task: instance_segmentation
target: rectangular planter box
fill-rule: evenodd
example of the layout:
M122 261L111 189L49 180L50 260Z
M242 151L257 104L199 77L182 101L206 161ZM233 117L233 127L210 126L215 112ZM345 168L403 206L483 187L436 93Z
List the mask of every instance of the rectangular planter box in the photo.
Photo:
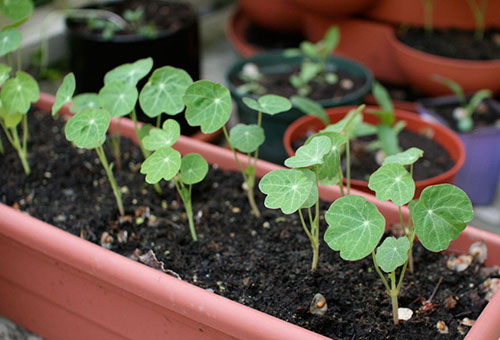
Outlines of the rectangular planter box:
M318 340L327 338L239 304L155 270L72 235L0 203L0 302L0 313L46 339L53 340L176 339L219 339L272 340L285 339ZM230 151L181 136L175 147L182 153L199 152L212 164L218 164L222 169L237 170ZM470 332L467 339L497 340L500 333L500 294L496 294ZM451 247L453 252L463 252L476 240L486 241L489 253L488 265L500 265L500 237L469 226ZM377 201L373 196L354 191L376 204L390 224L399 220L397 208L391 204ZM320 195L322 199L331 201L340 196L337 188L321 188ZM131 121L122 118L121 131L123 135L135 139ZM266 162L259 162L257 175L261 176L280 167ZM52 104L41 101L38 106L44 110ZM112 128L117 126L116 119L112 124Z

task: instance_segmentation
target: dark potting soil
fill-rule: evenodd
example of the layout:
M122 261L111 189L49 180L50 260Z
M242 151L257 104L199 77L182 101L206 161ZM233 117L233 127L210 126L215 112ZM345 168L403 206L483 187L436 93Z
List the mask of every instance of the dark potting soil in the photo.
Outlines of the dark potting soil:
M65 140L61 121L53 122L50 114L30 113L30 133L29 158L33 173L25 177L16 154L9 146L1 157L0 188L0 201L92 242L107 244L110 249L130 257L137 248L142 254L152 249L166 267L178 273L184 280L287 321L336 339L460 339L464 336L457 330L464 316L475 320L486 305L480 285L488 275L498 275L497 271L482 269L476 263L460 274L452 272L445 267L447 256L431 253L416 245L414 252L416 272L407 276L399 300L400 306L410 308L416 312L412 319L397 326L392 325L390 303L369 258L355 262L343 261L321 241L319 269L314 275L309 270L312 255L308 240L295 215L285 216L275 210L264 209L262 195L258 192L257 201L263 214L262 218L253 218L241 188L241 174L221 171L212 167L206 180L193 187L193 202L199 242L191 241L183 208L174 189L167 184L163 185L164 197L157 196L152 186L146 185L138 170L142 160L140 151L127 140L122 140L122 171L115 171L117 181L122 187L126 216L118 219L114 197L95 152L75 149ZM324 317L314 316L308 312L309 303L316 293L322 293L326 298L329 310ZM426 312L417 312L425 299L429 298L442 277L442 281L432 301L437 306ZM450 330L448 334L439 334L436 327L437 321L444 321ZM321 218L322 232L327 223ZM328 206L324 203L321 208L323 213Z
M340 70L335 72L338 77L338 81L334 84L329 84L325 82L314 79L308 83L311 88L311 92L307 97L313 100L325 100L343 97L358 90L365 84L366 80L364 77L352 75L350 72ZM294 95L297 95L297 90L290 82L290 75L299 73L299 68L298 67L290 67L286 72L275 74L264 74L263 78L259 83L265 90L265 94L274 94L283 96L289 98ZM237 74L230 76L231 83L236 87L244 84Z
M452 168L454 164L453 160L449 156L447 152L443 147L433 140L422 134L414 133L404 129L399 135L399 144L401 149L404 150L414 147L419 148L424 151L423 157L414 164L413 175L414 181L422 180L434 177ZM376 162L377 150L373 151L365 151L366 146L376 138L373 136L367 136L355 139L351 143L351 178L366 181L368 181L370 175L374 173L381 165ZM308 137L303 138L292 142L292 146L295 150L303 145ZM345 157L343 157L343 168L346 169Z
M253 23L250 23L245 33L246 35L246 40L251 44L259 47L263 49L270 49L268 50L277 49L290 48L299 46L301 42L307 40L303 35L299 33L287 32L282 32L270 30L257 25Z
M391 99L399 101L408 101L413 102L422 97L421 93L416 89L410 86L404 85L399 85L383 82L380 83L386 88L390 95Z
M142 18L141 25L152 25L159 32L173 32L185 26L187 22L191 22L196 15L190 6L177 2L170 2L161 0L151 1L129 0L124 0L102 5L96 8L110 11L119 15L123 18L125 11L130 10L134 11L141 7L144 11ZM100 34L103 32L99 29L91 29L85 21L75 21L73 23L77 29L84 33ZM128 28L122 30L116 31L115 35L130 35L138 33L136 28L131 26L129 22Z
M482 102L475 111L472 116L474 123L474 129L472 130L482 127L493 126L497 125L500 129L500 105L498 102L495 108L492 104L487 104L484 102ZM455 131L460 132L457 125L457 120L453 116L453 111L457 108L457 104L445 104L447 105L442 105L431 107L431 109L441 116L447 122L449 127Z
M500 29L498 28L485 31L484 37L481 41L474 38L474 31L466 31L454 29L444 30L435 30L430 35L422 28L411 27L407 29L397 32L398 39L404 43L414 48L428 53L451 58L470 60L491 60L500 59Z

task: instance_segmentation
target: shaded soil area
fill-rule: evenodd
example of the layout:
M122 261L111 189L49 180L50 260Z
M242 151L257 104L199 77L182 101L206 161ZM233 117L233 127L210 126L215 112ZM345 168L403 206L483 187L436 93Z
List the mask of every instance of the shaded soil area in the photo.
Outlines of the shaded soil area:
M264 209L262 195L257 193L257 201L264 215L259 219L252 216L241 186L241 175L212 168L206 180L193 187L193 202L199 242L192 242L183 208L177 195L171 185L163 184L164 195L159 197L138 172L142 159L139 149L126 140L122 141L122 171L116 171L117 181L122 188L127 215L119 219L113 195L95 152L75 149L65 140L61 121L54 122L48 114L30 113L30 161L34 173L25 176L15 153L9 146L5 155L0 156L2 167L0 174L0 202L8 204L92 242L105 245L112 250L127 256L152 249L167 268L176 272L186 281L303 327L336 339L461 339L468 328L459 324L463 318L476 319L486 303L479 286L488 275L498 275L498 271L486 270L475 264L461 274L452 272L446 268L446 256L425 251L418 244L414 250L416 273L407 276L400 298L400 306L410 308L416 312L410 321L393 326L389 298L384 294L382 282L375 272L370 258L355 262L344 262L321 241L319 268L315 275L309 272L312 254L308 240L296 215L285 216L278 211ZM322 317L308 313L309 304L316 293L321 293L327 298L328 312ZM422 305L421 301L429 298L441 278L443 278L431 303L438 305L428 312L417 312ZM435 326L438 321L444 321L449 329L449 334L440 334ZM321 230L325 230L326 222L321 218ZM322 215L329 205L321 204ZM452 299L457 303L445 304L447 299Z
M470 60L496 60L500 59L500 29L491 29L486 31L482 40L474 38L474 31L466 31L454 29L444 30L435 30L431 33L426 32L423 28L410 27L412 28L398 30L397 35L398 39L407 45L419 50L436 55L450 58Z

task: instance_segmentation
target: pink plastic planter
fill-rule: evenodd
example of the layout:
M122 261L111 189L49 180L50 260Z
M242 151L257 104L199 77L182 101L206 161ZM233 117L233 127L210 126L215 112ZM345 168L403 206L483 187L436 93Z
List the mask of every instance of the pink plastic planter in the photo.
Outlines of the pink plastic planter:
M249 308L145 266L74 236L0 203L0 313L41 336L51 340L110 340L121 339L224 340L228 339L263 340L318 340L327 338ZM467 340L497 340L500 333L500 294L496 294L470 331ZM211 164L216 163L225 169L236 169L231 152L222 148L181 136L176 148L182 153L201 152ZM500 265L500 237L469 226L451 247L452 251L463 252L473 241L484 240L488 246L489 255L488 265ZM376 202L373 196L354 191L376 204L390 223L398 221L398 211L392 204ZM332 200L340 196L336 188L321 188L321 197L326 200ZM121 127L122 134L130 137L134 135L131 121L122 118ZM258 162L258 176L280 167L266 162ZM38 105L42 108L50 108L53 97L44 95ZM117 120L113 120L113 127L117 127ZM68 114L67 106L64 113Z

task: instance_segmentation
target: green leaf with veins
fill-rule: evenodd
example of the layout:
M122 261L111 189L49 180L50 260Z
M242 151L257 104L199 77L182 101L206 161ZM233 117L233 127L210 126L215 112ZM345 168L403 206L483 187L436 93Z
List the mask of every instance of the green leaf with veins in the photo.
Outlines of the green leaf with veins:
M388 91L380 83L376 82L375 82L373 86L372 93L377 103L382 109L385 113L391 114L394 117L394 107ZM392 117L392 122L386 122L387 124L392 125L394 120L394 118L393 119Z
M340 30L338 26L334 26L330 28L329 28L325 35L324 39L321 41L323 46L323 55L326 56L330 55L335 49L338 45L340 41Z
M83 93L73 97L73 104L71 107L70 111L74 113L78 113L84 110L89 109L97 109L101 108L101 105L99 101L99 96L95 93Z
M73 73L68 73L64 78L62 83L58 89L56 95L56 99L54 104L52 107L52 116L55 116L63 106L67 103L71 102L76 86L75 81L75 77Z
M377 127L378 133L378 139L380 143L381 148L387 156L393 155L401 152L399 145L398 135L394 129L390 126L384 123L380 123Z
M17 126L21 121L22 119L22 115L18 113L15 113L11 114L4 110L0 110L0 118L4 120L3 121L6 127L9 128L13 128Z
M140 172L146 175L145 181L150 184L158 183L162 179L169 181L178 173L181 165L181 156L179 152L170 147L164 147L159 149L149 156L142 164Z
M0 2L0 9L5 15L9 20L16 21L31 15L33 13L34 7L32 0L4 0Z
M323 238L330 248L336 251L340 251L340 256L345 260L353 261L361 259L370 254L376 247L383 235L385 226L385 219L373 203L369 202L363 197L354 195L338 198L331 206L326 213L325 218L329 226Z
M413 199L413 200L409 202L408 207L409 210L411 215L413 216L414 212L414 209L416 205L417 204L419 199Z
M184 183L189 185L198 183L202 181L205 177L208 172L208 164L206 160L200 155L195 153L187 154L182 158L181 164L180 171L181 178Z
M376 257L377 263L382 270L387 273L391 273L393 271L397 268L401 266L407 261L408 257L408 252L410 248L410 241L405 237L401 237L397 239L394 237L387 237L383 242L377 249L376 253Z
M180 126L178 122L173 119L167 119L163 124L162 129L152 129L147 136L143 140L143 144L145 149L151 151L155 151L161 148L166 147L170 147L176 143L180 136Z
M321 184L326 185L333 185L338 183L340 174L339 173L339 155L342 151L342 147L347 141L346 137L340 133L328 132L323 133L318 133L312 136L307 140L305 144L308 144L314 136L326 136L330 138L331 142L331 150L324 156L323 160L323 164L319 164L319 180Z
M4 64L0 64L0 86L10 77L10 73L12 69L12 68Z
M297 169L300 171L310 180L313 184L308 197L304 203L302 204L301 209L304 208L310 208L315 204L317 203L319 197L319 193L318 186L316 181L316 177L315 173L311 170L307 169Z
M231 113L231 96L229 90L225 87L219 84L204 80L193 83L187 90L183 98L187 108L186 113L186 118L190 126L200 126L203 133L211 133L216 131L226 124L230 117Z
M449 184L442 184L428 187L423 190L418 202L414 208L413 217L416 233L423 246L429 250L436 252L447 249L451 241L457 239L458 235L466 228L466 223L472 220L474 216L471 202L465 193L459 188Z
M298 170L284 169L270 171L263 177L259 183L259 188L263 193L267 195L264 202L265 206L270 209L280 209L285 214L292 214L302 207L309 197L314 183L305 174Z
M240 151L244 153L248 153L253 152L259 148L259 146L263 144L265 140L265 136L263 128L255 124L250 125L242 124L238 124L230 130L229 140L233 147Z
M12 28L0 32L0 56L3 56L18 49L21 44L22 40L22 34L18 29Z
M147 83L140 92L139 99L140 106L147 116L153 118L165 113L169 115L174 115L183 111L184 107L183 97L187 89L193 82L187 71L169 66L165 66L154 71Z
M391 200L396 205L401 206L409 202L413 199L415 192L415 183L411 176L401 164L388 164L381 167L370 176L368 187L376 193L376 197L381 201Z
M135 108L138 96L138 92L135 86L134 86L122 81L117 81L106 84L100 91L98 95L99 102L103 108L109 111L113 117L122 117L132 112Z
M366 105L362 105L358 107L349 111L343 119L336 123L329 125L324 129L319 132L330 132L343 133L349 136L357 136L356 132L358 128L363 122L363 117L361 113L365 106Z
M145 137L148 136L153 127L151 124L144 124L137 130L138 139L143 142Z
M387 156L384 160L383 165L392 164L409 165L414 164L417 160L423 156L423 152L420 148L412 147L402 152L389 156Z
M27 114L32 102L36 102L39 98L39 88L35 79L30 75L22 71L18 71L15 77L7 80L2 89L0 95L4 108L10 113L16 113Z
M259 111L266 114L273 115L283 112L285 112L291 109L291 103L287 98L276 95L270 94L259 97L257 101L249 97L242 98L245 105L254 110Z
M291 101L294 106L305 114L312 115L318 118L327 126L330 122L329 118L325 110L321 105L314 101L306 97L300 96L292 96Z
M74 143L78 147L88 149L93 149L102 145L106 138L106 133L110 124L111 116L106 110L100 109L86 109L76 114L66 123L65 130L66 139Z
M104 80L105 85L106 84L117 81L122 81L134 86L143 78L150 72L153 66L153 61L151 57L147 58L141 59L132 63L128 63L121 65L106 73Z
M302 146L296 150L296 155L285 160L285 166L292 168L300 168L307 167L320 164L323 164L323 157L330 151L332 147L330 138L326 136L318 136L313 138L308 144Z

